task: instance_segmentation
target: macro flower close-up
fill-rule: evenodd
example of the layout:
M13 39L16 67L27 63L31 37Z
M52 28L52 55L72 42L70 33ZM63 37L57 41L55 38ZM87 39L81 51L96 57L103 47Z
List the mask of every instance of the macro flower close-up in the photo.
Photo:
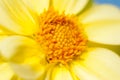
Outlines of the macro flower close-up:
M120 8L111 4L97 4L92 0L0 0L0 80L120 80L120 52L113 49L114 46L120 46ZM113 46L110 49L109 46ZM104 47L107 45L109 47Z

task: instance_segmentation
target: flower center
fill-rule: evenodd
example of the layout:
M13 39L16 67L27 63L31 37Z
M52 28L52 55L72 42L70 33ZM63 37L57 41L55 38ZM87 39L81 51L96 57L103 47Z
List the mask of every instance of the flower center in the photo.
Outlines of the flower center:
M85 52L86 47L87 39L82 28L82 25L78 23L78 21L76 17L72 15L65 15L64 13L60 14L53 9L49 8L51 9L49 9L41 14L39 18L40 26L39 31L38 29L38 33L37 31L33 36L35 39L45 50L47 60L49 63L54 62L66 63L72 60L77 58L84 50Z

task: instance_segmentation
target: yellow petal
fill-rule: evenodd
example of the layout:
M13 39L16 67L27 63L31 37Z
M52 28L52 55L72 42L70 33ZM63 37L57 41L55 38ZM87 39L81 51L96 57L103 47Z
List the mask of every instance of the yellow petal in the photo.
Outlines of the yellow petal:
M13 78L14 73L11 68L10 68L8 63L2 63L4 64L0 64L0 80L11 80L12 76Z
M0 52L0 64L1 64L5 62L4 56L3 58Z
M53 68L51 76L51 80L73 80L72 76L69 70L63 65L57 65Z
M87 35L89 40L94 42L106 44L119 45L120 43L120 34L119 36L120 32L120 21L117 22L117 21L112 22L114 21L110 22L108 20L108 24L107 22L102 22L94 23L86 25L85 29L86 35Z
M23 0L29 7L37 13L39 14L45 10L48 9L50 2L50 0Z
M43 74L38 77L37 80L51 80L52 75L51 77L52 73L52 72L55 66L55 63L51 63L47 65L46 64L46 69L45 69ZM42 61L42 63L43 63L43 62Z
M75 61L71 63L71 69L77 77L81 80L103 80L101 78L96 76L97 75L92 73L94 72L92 72L88 69L85 68L87 67L82 66L80 63L80 61Z
M5 38L9 36L4 35L0 35L0 41L1 41Z
M37 45L35 41L29 38L21 36L10 36L0 41L0 47L1 55L7 59L10 60L11 59L15 61L20 61L22 59L23 61L25 57L33 55L35 52L36 50L37 52L38 47L37 49Z
M4 62L5 62L5 60L3 56L1 54L1 50L0 52L0 64ZM1 41L5 38L7 37L5 36L0 36L0 41Z
M95 5L83 14L81 15L80 16L80 21L85 24L88 24L92 22L104 21L108 20L109 22L109 20L113 21L116 20L120 20L120 9L112 5L104 4L102 5Z
M81 61L78 63L81 64L85 69L86 67L86 70L90 71L91 74L96 76L97 77L101 80L119 80L120 78L120 68L119 70L120 66L120 57L118 55L111 51L107 49L101 48L94 48L92 49L88 49L88 52L84 53L83 54L81 57ZM95 79L90 79L93 80Z
M13 70L14 70L15 74L22 78L26 80L35 80L39 75L39 74L33 71L30 66L25 65L21 65L13 63L10 64L12 65L10 65Z
M15 34L15 33L7 29L0 25L0 36L11 35L11 34Z
M39 80L51 80L51 76L53 69L55 66L54 62L53 64L51 64L53 63L49 64L48 68L46 68L46 71L43 76L39 76L41 77L37 80L41 79Z
M19 77L15 74L10 80L25 80Z
M47 61L46 60L46 56L45 58L44 54L39 54L39 56L34 55L36 56L27 57L27 58L24 62L23 64L26 65L30 66L32 70L38 74L40 78L41 77L42 77L46 71L46 69L48 69L47 65L48 65ZM37 54L36 52L35 54ZM22 73L21 72L21 74L22 74Z
M37 30L39 24L38 23L37 16L32 10L27 7L22 0L11 0L13 1L9 0L1 0L0 3L0 15L1 13L0 20L0 25L2 25L1 27L5 28L6 29L14 32L17 33L26 35L31 34L36 31L36 28Z
M0 64L4 62L5 62L5 60L1 53L1 50L0 53ZM8 36L0 36L0 42L5 38Z
M83 20L81 19L82 22L84 26L86 34L87 35L89 40L95 42L107 44L112 44L116 45L120 44L120 34L119 36L120 32L120 10L117 8L113 6L107 5L103 5L99 6L93 6L95 7L90 10L90 12L89 10L87 14L83 16L84 19Z
M0 42L0 47L1 55L5 58L11 62L11 65L16 74L17 75L25 79L31 79L35 80L33 79L38 78L38 76L41 76L44 72L47 65L46 63L44 54L40 51L42 51L41 48L38 47L37 43L33 40L29 38L21 36L12 36L8 37L4 39Z
M55 9L59 11L61 14L61 12L65 12L67 14L76 14L82 11L91 0L52 0L53 5Z

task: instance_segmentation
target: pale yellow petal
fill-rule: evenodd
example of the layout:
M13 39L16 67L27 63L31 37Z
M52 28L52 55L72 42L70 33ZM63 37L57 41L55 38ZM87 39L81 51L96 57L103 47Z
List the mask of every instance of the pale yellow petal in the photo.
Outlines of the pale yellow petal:
M61 64L59 65L60 64L57 65L53 68L51 76L51 80L73 80L72 76L69 70L70 69L66 69L68 68Z
M61 13L61 12L65 12L67 14L76 14L82 11L91 0L52 0L52 3L53 7Z
M26 65L30 66L32 70L38 74L37 79L39 75L40 78L45 74L46 70L47 68L48 70L48 64L46 60L46 57L43 55L45 54L43 54L39 52L38 51L39 55L40 56L36 55L38 56L34 55L36 56L27 57L27 58L23 64ZM35 54L37 54L36 52ZM21 72L21 74L22 74L22 73Z
M107 44L112 44L116 45L120 44L120 34L119 36L120 32L120 9L117 8L113 6L109 5L102 5L100 6L94 6L91 10L86 13L85 14L85 15L80 17L80 21L81 21L85 29L86 35L87 35L89 40L95 42Z
M93 74L93 72L92 72L88 69L85 68L87 67L81 66L83 65L79 62L81 61L75 61L71 63L71 69L76 76L81 80L103 80L99 77L95 75L97 74Z
M89 40L94 42L106 44L119 45L120 43L120 34L119 36L120 32L120 21L116 22L118 21L114 22L116 21L112 22L108 22L110 21L106 22L100 22L96 23L88 24L84 27L85 29L86 35L87 35Z
M5 38L0 41L0 47L1 55L7 59L9 60L10 59L16 58L17 60L16 61L22 58L23 59L27 56L32 55L33 55L33 54L36 49L37 45L35 41L29 38L21 36L10 36L6 38ZM21 58L16 57L18 56Z
M43 11L48 9L50 2L50 0L23 0L30 8L38 14L42 13Z
M13 78L14 73L10 67L8 63L3 63L1 64L0 65L0 80L11 80L12 76Z
M0 41L0 52L1 52L0 54L2 57L7 59L8 60L18 63L22 63L27 64L33 66L33 67L37 72L38 68L41 68L39 67L40 65L42 69L43 68L42 64L45 65L46 65L46 61L45 56L43 53L42 47L41 49L40 46L32 39L26 37L20 36L8 36L10 37L6 37ZM45 63L42 63L43 62Z
M109 21L115 21L113 20L117 21L116 20L120 21L120 9L115 6L106 4L102 4L104 5L95 5L84 13L85 14L80 15L80 21L84 24L88 24L92 22L104 21L108 20Z
M44 75L43 76L39 76L41 77L37 80L41 79L39 80L51 80L51 75L53 70L55 66L54 65L56 64L52 63L54 64L51 63L48 67L47 69L46 67L46 71Z
M34 40L26 37L20 36L12 36L8 37L4 39L0 42L0 47L1 55L8 60L9 60L10 63L11 61L11 65L16 74L17 75L25 79L31 79L35 80L33 79L37 78L43 74L47 65L44 54L43 54L41 49Z
M0 15L1 13L0 20L0 25L2 25L1 27L5 28L6 29L19 34L25 34L23 35L33 34L31 33L35 32L39 25L38 22L37 16L32 10L27 7L22 0L11 0L13 1L9 0L0 0Z
M11 67L17 76L18 75L20 77L25 79L26 80L31 80L29 79L34 80L39 76L39 74L33 71L30 66L25 65L21 65L13 63L10 64Z
M6 58L5 60L1 53L1 50L0 52L0 64L4 62L5 62ZM0 42L5 38L8 36L0 36Z
M85 68L86 68L86 70L90 71L91 74L96 76L97 77L101 80L119 80L120 78L120 68L119 70L120 66L120 57L118 55L111 51L107 49L101 48L91 48L93 49L88 49L88 52L82 54L84 55L81 55L81 61L78 63ZM92 78L91 80L93 80Z

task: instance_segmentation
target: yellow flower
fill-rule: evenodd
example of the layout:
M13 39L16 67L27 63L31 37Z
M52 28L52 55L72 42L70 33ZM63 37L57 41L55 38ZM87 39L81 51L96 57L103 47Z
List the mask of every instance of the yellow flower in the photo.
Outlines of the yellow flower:
M114 45L120 45L120 10L112 5L94 5L86 9L91 2L91 0L0 0L0 80L120 80L120 57L112 51L105 48L100 47L93 47L89 45L89 42L94 42L103 44Z

